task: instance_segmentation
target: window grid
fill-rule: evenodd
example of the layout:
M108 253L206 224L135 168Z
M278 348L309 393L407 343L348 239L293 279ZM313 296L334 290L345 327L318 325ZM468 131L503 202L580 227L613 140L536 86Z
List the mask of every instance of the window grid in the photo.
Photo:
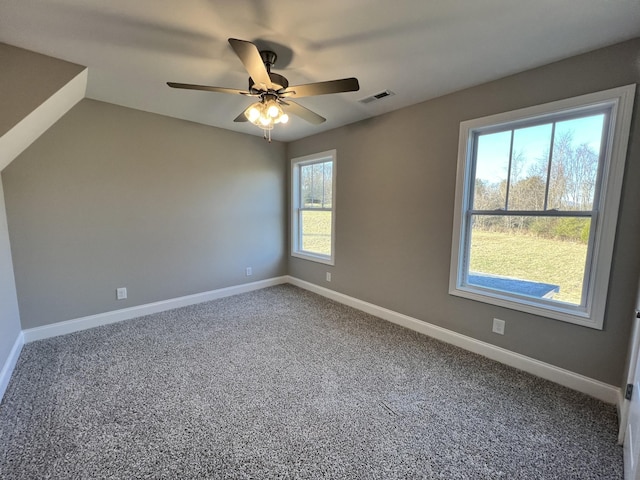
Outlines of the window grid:
M548 153L546 159L546 170L545 193L543 210L510 210L510 194L512 189L514 161L514 140L516 130L527 128L521 125L504 131L509 131L509 156L506 180L506 188L504 208L490 210L474 208L476 170L473 168L473 176L470 185L471 194L468 199L469 203L465 217L465 242L464 255L465 259L462 283L467 286L483 289L482 285L476 285L470 281L471 269L470 263L471 255L471 232L474 217L481 215L492 216L517 217L574 218L590 217L589 241L587 245L586 263L584 266L580 302L576 304L581 308L585 308L588 297L588 287L591 274L591 263L593 246L591 241L595 225L597 199L594 195L591 204L593 209L564 211L553 208L548 209L552 167L555 149L555 136L558 120L545 123L551 125ZM570 118L575 119L592 117L603 113L607 118L607 113L610 107L605 108ZM478 145L481 134L476 131L473 135L474 149L474 166L475 166L478 153ZM598 153L598 171L602 166L602 147ZM523 298L518 292L507 292L515 298ZM547 300L541 299L542 304ZM544 122L537 125L545 125Z

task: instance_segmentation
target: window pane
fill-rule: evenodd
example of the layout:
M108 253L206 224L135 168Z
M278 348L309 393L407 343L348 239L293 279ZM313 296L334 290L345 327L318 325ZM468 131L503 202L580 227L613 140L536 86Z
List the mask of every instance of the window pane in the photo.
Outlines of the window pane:
M551 143L552 123L514 130L514 134L509 193L508 210L532 210L539 211L544 209L544 204L547 176L549 153Z
M303 207L311 206L311 202L313 197L312 190L313 192L313 170L311 165L300 167L300 191L301 197L300 202Z
M323 204L324 190L324 163L318 163L312 165L313 173L312 172L313 182L312 198L311 202L313 205L310 206L321 208Z
M301 205L305 208L332 208L332 188L333 162L323 162L306 165L300 167L300 173L301 177L300 181Z
M548 209L554 208L562 210L579 210L584 211L592 209L597 177L600 151L605 118L604 114L600 114L559 122L556 125L549 189Z
M468 280L469 284L536 298L547 298L576 305L582 304L582 293L585 274L590 222L589 218L567 217L537 217L483 216L479 215L473 217L470 242Z
M330 256L331 254L331 241L332 211L315 211L301 210L300 226L302 250L308 252Z
M324 162L323 165L323 184L324 188L323 193L323 208L332 208L332 186L333 170L333 166L332 162Z
M477 160L475 172L475 183L473 203L473 208L479 210L494 210L500 208L505 208L506 200L506 189L511 141L511 131L480 135L476 138L477 148Z

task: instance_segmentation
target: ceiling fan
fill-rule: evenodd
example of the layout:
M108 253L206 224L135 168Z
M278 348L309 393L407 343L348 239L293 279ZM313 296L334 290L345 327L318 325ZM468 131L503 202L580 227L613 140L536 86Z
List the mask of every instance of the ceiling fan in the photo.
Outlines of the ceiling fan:
M291 86L286 78L279 74L271 72L271 67L275 64L277 56L273 51L267 50L259 51L254 43L229 37L228 41L250 75L248 90L170 82L166 82L170 87L177 88L235 94L252 97L257 97L258 101L251 105L235 118L233 122L242 122L249 121L262 129L270 142L270 132L275 124L288 122L288 114L293 114L313 124L319 124L327 120L325 118L289 99L320 95L356 91L360 90L357 78L349 78Z

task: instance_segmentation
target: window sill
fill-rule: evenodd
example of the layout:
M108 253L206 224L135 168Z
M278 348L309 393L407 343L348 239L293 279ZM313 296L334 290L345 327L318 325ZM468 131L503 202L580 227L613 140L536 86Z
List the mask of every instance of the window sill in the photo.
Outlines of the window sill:
M333 258L321 255L317 255L312 253L304 252L292 252L290 256L319 263L334 266L335 262Z
M460 286L451 288L448 292L452 295L517 311L533 314L539 316L562 321L595 329L602 330L603 318L597 319L591 318L588 312L577 306L572 306L568 304L565 308L561 303L549 301L543 305L543 300L528 300L527 297L516 298L510 295L503 295L496 291L486 290L476 287L467 287Z

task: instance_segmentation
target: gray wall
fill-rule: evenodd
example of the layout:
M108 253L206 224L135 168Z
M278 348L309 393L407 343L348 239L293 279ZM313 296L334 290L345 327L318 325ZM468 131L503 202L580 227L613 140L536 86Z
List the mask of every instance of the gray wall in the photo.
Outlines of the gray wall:
M640 261L640 190L636 187L640 172L640 130L638 124L640 101L636 99L632 131L604 332L451 296L448 292L459 125L461 121L632 83L640 82L640 39L631 41L459 92L289 144L287 157L292 158L333 148L337 148L336 265L331 267L296 258L289 258L289 273L293 276L558 366L615 385L621 384ZM494 316L506 320L506 333L503 337L490 332ZM332 271L332 283L325 282L325 271Z
M285 146L278 142L267 144L262 139L86 99L71 110L2 172L22 329L282 275L286 273ZM116 302L115 288L128 287L129 299ZM253 276L245 277L246 266L253 267Z
M21 330L20 320L14 279L14 275L5 210L4 197L1 178L0 179L0 369L2 369Z
M82 71L84 67L8 45L0 43L0 64L2 68L0 79L0 135L4 135L53 94ZM0 177L0 368L4 365L21 329L11 251L6 219L4 194ZM6 157L3 163L14 159Z

